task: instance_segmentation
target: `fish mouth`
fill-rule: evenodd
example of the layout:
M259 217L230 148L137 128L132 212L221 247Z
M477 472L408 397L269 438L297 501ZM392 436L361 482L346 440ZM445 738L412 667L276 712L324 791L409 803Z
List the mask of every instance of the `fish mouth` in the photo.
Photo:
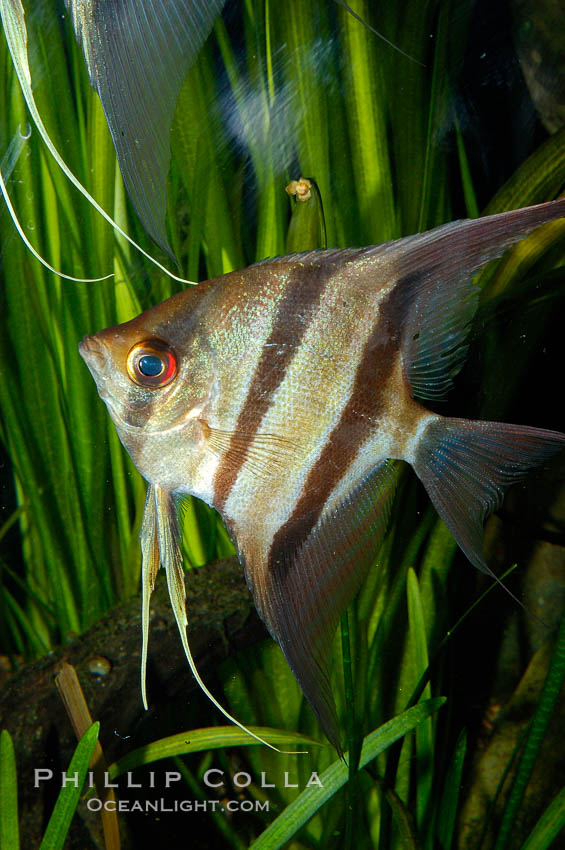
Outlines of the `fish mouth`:
M83 339L79 344L78 348L80 354L87 363L88 364L91 358L100 362L104 362L105 358L102 344L92 335L85 335Z
M104 344L93 335L86 335L79 344L78 349L95 382L100 396L105 402L108 397L108 392L105 386L106 382L107 364L107 355Z
M78 349L81 356L98 384L98 379L104 371L106 364L106 353L104 349L104 345L92 335L86 335L79 344Z

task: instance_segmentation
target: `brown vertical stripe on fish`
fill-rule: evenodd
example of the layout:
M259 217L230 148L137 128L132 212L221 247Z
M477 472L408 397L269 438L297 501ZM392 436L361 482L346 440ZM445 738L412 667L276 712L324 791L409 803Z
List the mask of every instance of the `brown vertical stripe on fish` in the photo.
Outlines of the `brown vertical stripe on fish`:
M410 274L398 282L380 306L379 318L365 345L356 373L350 397L344 407L340 418L330 434L318 459L308 473L301 495L286 523L280 528L273 538L269 558L271 568L285 571L288 561L283 555L294 552L299 545L304 542L318 521L331 495L355 459L361 446L377 429L383 399L382 390L387 384L394 366L400 343L400 317L407 288L414 286L420 276L416 274Z
M274 394L284 379L287 368L298 349L314 312L319 304L321 294L334 271L334 265L329 263L327 267L312 264L302 266L297 263L286 280L283 296L276 307L276 314L271 332L265 344L254 374L245 402L238 416L233 443L220 461L214 480L214 507L222 512L246 458L246 453L241 453L241 434L245 434L250 445L256 435Z

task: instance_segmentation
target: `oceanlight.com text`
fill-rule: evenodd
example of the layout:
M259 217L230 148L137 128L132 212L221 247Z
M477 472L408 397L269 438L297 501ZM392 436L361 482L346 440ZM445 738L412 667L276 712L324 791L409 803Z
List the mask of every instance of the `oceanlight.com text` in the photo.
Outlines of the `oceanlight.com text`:
M107 811L116 811L120 813L156 813L160 814L181 812L190 813L227 812L231 813L238 812L269 812L269 801L249 800L192 800L188 799L172 801L161 798L152 800L109 800L103 801L97 797L87 800L86 805L89 811L97 812L103 809Z

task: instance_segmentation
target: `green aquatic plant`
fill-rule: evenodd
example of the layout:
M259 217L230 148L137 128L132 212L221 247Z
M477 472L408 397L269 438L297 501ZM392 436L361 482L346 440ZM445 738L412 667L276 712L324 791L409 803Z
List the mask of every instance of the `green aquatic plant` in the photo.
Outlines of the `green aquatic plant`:
M40 845L40 850L62 850L70 828L72 819L79 804L80 797L98 738L100 724L96 721L85 733L78 743L67 770L67 775L74 779L63 785L60 790ZM20 841L18 818L17 789L17 768L12 740L7 730L2 730L0 738L0 847L12 850L20 850ZM23 847L27 843L24 838Z
M388 35L407 56L392 49L341 5L308 0L240 2L217 21L180 90L170 136L172 159L167 185L166 236L176 267L154 247L135 217L124 189L106 119L91 85L69 20L51 0L25 5L31 83L39 114L64 163L127 234L188 281L221 274L267 256L285 253L293 207L283 187L301 175L315 178L322 199L328 246L371 244L433 226L465 214L474 215L486 194L490 213L553 198L565 181L565 138L562 131L535 149L505 184L476 188L470 147L454 97L468 35L463 14L454 15L449 3L384 4L377 15L369 2L352 3L355 12ZM29 241L52 266L77 278L115 277L85 284L62 280L41 266L19 239L6 208L0 212L0 257L3 285L0 402L2 440L13 469L12 515L2 530L0 617L3 652L32 658L74 633L83 631L115 602L137 592L140 575L139 531L145 486L122 448L76 349L82 335L127 319L178 290L182 285L148 264L68 182L45 147L27 109L4 39L0 44L0 151L10 151L1 168L13 206ZM350 782L340 792L348 771L325 746L304 756L276 754L253 745L242 756L255 774L328 772L336 791L329 806L281 787L271 793L282 813L255 846L275 847L297 835L303 846L456 847L457 791L471 743L446 709L424 717L426 700L449 692L445 655L435 656L461 605L453 590L453 571L471 569L455 562L455 543L409 479L402 475L389 531L377 561L335 641L333 681L341 722L348 735ZM484 403L501 416L516 393L531 350L529 340L542 339L557 297L540 289L552 267L563 263L561 222L533 236L481 276L486 300L493 306L516 300L530 317L527 345L518 351L505 349L504 333L485 315ZM221 676L231 711L246 724L296 730L319 739L319 729L276 645L267 643L224 664ZM234 551L215 513L190 499L185 509L183 536L187 566L197 566ZM368 740L409 708L416 692L418 724L400 745L374 753L368 770L354 770L364 759ZM501 847L542 730L538 717L518 770L499 837ZM316 210L309 221L294 225L294 249L311 247L320 232ZM563 797L558 795L537 826L550 837L563 817ZM204 761L184 760L187 781L197 787ZM237 827L222 832L226 846L238 846ZM549 692L564 672L553 665ZM528 308L536 299L548 302L537 314ZM233 747L235 731L217 740ZM264 825L259 818L251 829L256 837Z

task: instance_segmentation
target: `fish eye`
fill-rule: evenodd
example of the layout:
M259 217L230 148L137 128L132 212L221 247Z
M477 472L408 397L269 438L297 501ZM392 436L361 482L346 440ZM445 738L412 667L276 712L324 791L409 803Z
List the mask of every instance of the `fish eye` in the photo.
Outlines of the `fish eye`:
M145 354L139 358L137 362L137 367L140 373L147 377L159 377L164 370L165 366L163 359L156 355L149 355Z
M127 369L129 377L137 384L144 387L160 388L168 384L177 374L177 357L167 344L157 338L140 342L133 346L127 357Z

